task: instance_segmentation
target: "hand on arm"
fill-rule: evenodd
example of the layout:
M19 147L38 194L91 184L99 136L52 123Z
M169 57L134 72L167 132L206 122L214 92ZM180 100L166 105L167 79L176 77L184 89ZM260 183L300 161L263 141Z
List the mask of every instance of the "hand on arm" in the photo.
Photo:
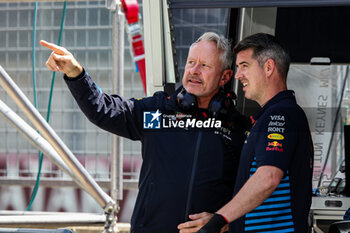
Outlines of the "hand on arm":
M201 228L203 226L209 222L209 220L215 220L214 218L214 214L206 212L202 212L202 213L190 215L189 218L193 221L189 221L178 225L179 233L193 233L199 231ZM220 223L220 227L217 228L220 229L216 232L221 233L225 232L228 230L228 226L227 221L223 218L219 216L216 216L216 221L219 221ZM207 231L203 231L200 233L206 233ZM209 233L213 233L213 231L209 231L207 232ZM224 227L221 226L222 225L224 225Z
M60 71L66 74L68 77L73 78L77 77L83 70L82 66L81 66L71 53L65 48L52 43L47 42L41 39L40 43L41 45L50 49L53 51L48 59L46 63L46 65L50 70L55 71Z
M213 215L212 213L203 212L198 214L189 215L189 218L193 221L189 221L178 225L179 233L191 233L196 232L203 226L211 219Z
M270 196L277 187L284 174L282 170L276 167L272 166L260 166L257 170L248 180L245 184L232 200L219 210L218 209L217 214L224 216L230 222L234 221L247 213L253 210L257 207L266 199ZM189 226L195 225L195 229L197 229L202 226L203 226L197 233L209 233L213 232L207 230L216 222L211 219L209 220L207 215L204 221L209 222L203 224L204 220L199 224L198 220L187 222L178 226L184 225ZM180 231L180 233L193 232L197 232L195 231ZM208 217L212 218L212 215Z

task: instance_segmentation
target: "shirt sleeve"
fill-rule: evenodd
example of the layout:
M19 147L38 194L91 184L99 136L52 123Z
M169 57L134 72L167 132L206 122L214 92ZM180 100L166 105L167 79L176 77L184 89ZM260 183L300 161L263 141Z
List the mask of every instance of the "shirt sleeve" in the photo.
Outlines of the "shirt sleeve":
M98 127L115 134L134 140L143 140L142 119L142 113L145 109L156 106L159 98L155 97L151 97L140 99L127 99L118 95L111 95L104 93L100 87L94 82L87 72L83 71L79 77L73 79L64 77L66 83L68 87L80 108L87 118Z
M256 154L257 167L267 165L274 166L279 168L285 172L287 171L292 157L295 152L295 148L297 140L297 136L295 128L297 127L293 121L288 115L287 109L276 109L266 113L262 119L258 119L262 121L259 129L258 136L256 139L255 156Z

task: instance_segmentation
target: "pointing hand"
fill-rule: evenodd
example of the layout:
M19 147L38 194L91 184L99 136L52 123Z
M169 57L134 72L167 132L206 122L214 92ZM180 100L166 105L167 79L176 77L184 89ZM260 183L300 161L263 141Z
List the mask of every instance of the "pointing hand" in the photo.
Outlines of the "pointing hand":
M69 77L73 78L78 76L83 70L82 66L81 66L71 53L65 48L52 43L47 42L41 39L40 44L43 46L48 48L53 51L46 62L46 65L50 70L55 71L60 71L64 73Z

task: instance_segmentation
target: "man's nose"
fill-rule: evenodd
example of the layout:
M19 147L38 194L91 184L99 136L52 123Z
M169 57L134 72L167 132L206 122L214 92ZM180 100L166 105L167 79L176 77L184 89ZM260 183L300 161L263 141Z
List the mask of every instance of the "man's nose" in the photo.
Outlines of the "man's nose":
M235 79L239 80L240 79L242 75L239 69L237 69L235 75Z
M197 63L191 67L190 70L191 74L199 74L200 72L200 64Z

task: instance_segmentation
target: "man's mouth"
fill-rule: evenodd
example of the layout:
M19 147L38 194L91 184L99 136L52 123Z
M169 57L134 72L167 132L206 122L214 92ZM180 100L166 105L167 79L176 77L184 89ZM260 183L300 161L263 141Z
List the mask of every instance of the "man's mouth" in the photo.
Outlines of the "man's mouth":
M193 78L191 78L187 81L194 84L200 84L203 82L201 80Z
M243 87L245 87L249 84L247 82L242 82Z

